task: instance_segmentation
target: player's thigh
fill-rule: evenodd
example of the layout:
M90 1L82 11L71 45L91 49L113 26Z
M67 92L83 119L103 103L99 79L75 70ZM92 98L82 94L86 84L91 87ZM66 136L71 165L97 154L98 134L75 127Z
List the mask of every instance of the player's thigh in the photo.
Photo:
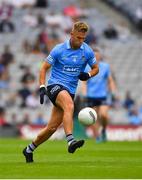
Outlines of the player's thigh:
M50 119L48 123L48 127L53 127L57 128L62 122L63 116L63 110L59 107L53 106L53 107Z
M74 103L72 98L70 94L65 90L61 91L60 91L56 99L56 104L64 110L64 111L69 110L73 111L74 109Z

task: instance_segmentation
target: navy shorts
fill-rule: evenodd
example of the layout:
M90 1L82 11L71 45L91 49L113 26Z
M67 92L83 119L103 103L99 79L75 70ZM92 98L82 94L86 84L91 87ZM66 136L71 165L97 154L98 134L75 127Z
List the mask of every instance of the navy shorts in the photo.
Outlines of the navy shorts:
M68 92L70 91L67 90L68 89L63 86L59 84L54 84L52 85L47 86L47 93L49 98L52 103L56 106L56 100L57 96L59 93L60 92L64 90L65 90L69 93L72 99L74 99L74 97L75 95Z
M99 106L104 105L109 105L107 98L108 97L96 98L92 98L88 97L87 99L87 103L89 107Z

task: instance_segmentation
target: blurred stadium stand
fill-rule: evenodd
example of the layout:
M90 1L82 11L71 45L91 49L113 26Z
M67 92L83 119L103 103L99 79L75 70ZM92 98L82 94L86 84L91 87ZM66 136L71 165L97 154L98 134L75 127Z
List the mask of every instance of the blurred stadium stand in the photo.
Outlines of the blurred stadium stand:
M129 0L117 0L119 1L111 0L102 0L106 3L107 3L118 11L119 11L127 17L141 32L142 30L142 2L141 0L137 0L131 2L131 4Z
M88 22L92 29L96 40L89 45L94 46L96 45L101 47L107 61L111 64L116 80L118 88L118 93L120 98L118 107L112 108L110 112L111 119L110 124L130 124L129 119L127 114L127 110L123 107L123 102L125 98L125 94L129 90L135 100L139 110L142 105L142 98L141 94L142 86L142 72L141 74L142 65L141 61L142 57L142 52L141 54L142 47L141 34L136 31L132 31L134 25L131 25L132 29L128 26L129 22L127 22L125 17L120 19L117 21L118 12L112 17L107 14L107 6L104 2L95 0L82 1L76 0L48 0L47 7L44 8L36 7L36 0L28 1L21 1L21 5L18 0L8 1L8 5L13 5L12 13L9 18L15 27L13 32L7 31L7 27L5 31L0 33L0 55L2 55L5 45L9 45L12 53L14 57L14 61L5 67L0 59L0 106L5 109L5 121L10 124L34 124L40 112L43 114L43 124L45 124L49 119L52 106L48 99L45 105L41 106L38 102L35 108L33 104L36 100L32 95L32 91L36 92L35 98L39 100L38 93L38 76L40 65L42 61L55 44L63 41L69 37L70 28L75 21L82 20ZM123 16L127 14L132 17L135 13L136 8L141 4L139 0L129 3L129 0L118 0L116 1L108 0L107 3L123 12ZM26 98L24 99L26 104L23 108L21 105L22 99L19 94L19 90L24 88L25 84L32 97L30 103L26 102ZM104 30L109 26L107 25L112 24L118 33L118 37L115 39L107 39L104 35ZM35 78L32 82L29 77L26 83L22 83L21 79L25 72L25 67L30 67L30 73L34 75ZM105 11L101 11L101 7L105 7ZM0 1L0 6L2 9L2 1ZM8 78L4 75L8 73ZM142 117L140 120L140 125L142 122ZM136 17L133 17L133 23ZM40 13L40 21L38 18ZM0 17L0 24L2 20ZM47 76L48 79L49 74Z

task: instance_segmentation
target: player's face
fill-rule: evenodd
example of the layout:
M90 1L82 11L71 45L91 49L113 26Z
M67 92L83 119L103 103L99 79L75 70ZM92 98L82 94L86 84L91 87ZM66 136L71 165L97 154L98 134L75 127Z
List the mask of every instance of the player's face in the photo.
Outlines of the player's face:
M84 32L80 32L75 31L71 32L71 44L72 48L76 49L79 48L80 48L80 47L84 41L86 37L86 34L88 33Z

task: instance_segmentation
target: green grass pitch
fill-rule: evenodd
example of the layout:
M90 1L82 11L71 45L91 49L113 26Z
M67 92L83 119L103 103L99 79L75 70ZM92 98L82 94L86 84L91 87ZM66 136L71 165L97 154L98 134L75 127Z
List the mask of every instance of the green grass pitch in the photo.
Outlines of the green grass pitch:
M142 179L142 142L109 142L100 144L96 144L93 140L86 140L84 147L80 148L73 154L69 154L67 151L67 145L66 141L48 141L40 146L34 153L34 158L35 162L30 164L26 164L23 156L21 152L24 147L30 142L19 139L0 139L0 178L6 179L7 178L14 178L23 179L21 178L38 179L43 178L50 179L54 178L55 179L69 179L73 178L88 179L102 178L115 179L117 178Z

